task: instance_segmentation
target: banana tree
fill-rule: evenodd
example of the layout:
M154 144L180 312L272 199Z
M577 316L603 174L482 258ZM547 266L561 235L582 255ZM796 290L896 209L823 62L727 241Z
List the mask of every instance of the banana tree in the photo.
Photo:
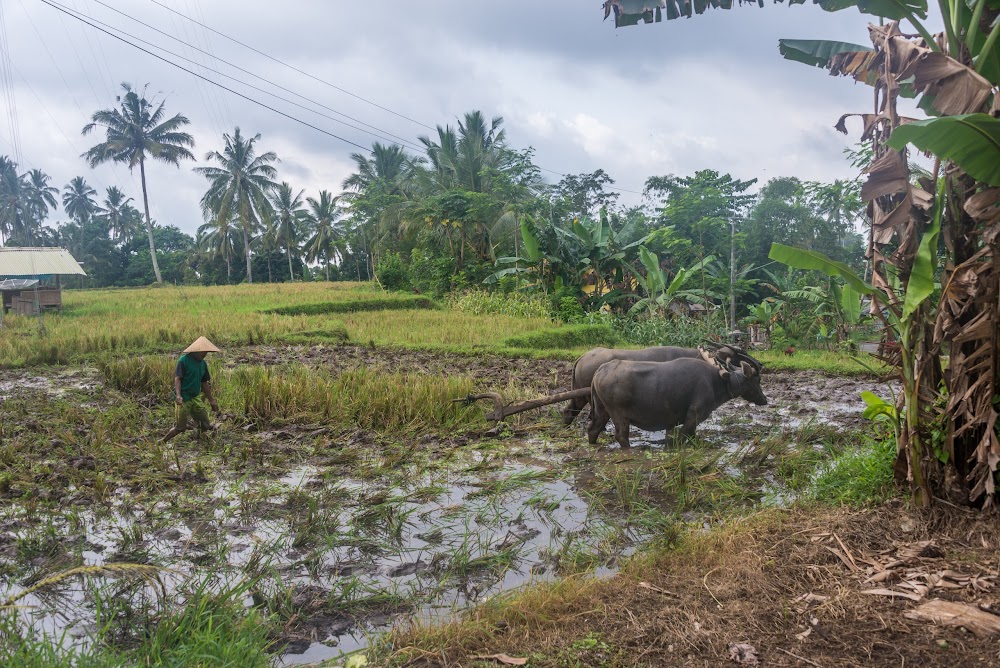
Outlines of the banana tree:
M643 246L640 250L640 261L646 273L633 269L635 279L646 296L637 301L631 308L629 313L636 313L646 310L651 312L668 308L674 300L683 297L694 297L691 293L683 291L684 285L687 281L698 273L705 264L714 261L714 256L709 256L689 267L680 269L671 280L660 264L658 257Z
M835 127L846 134L848 118L861 119L861 139L871 144L872 159L861 194L871 222L867 253L872 269L871 286L856 278L850 280L828 260L799 257L796 266L817 264L843 278L852 289L872 296L872 314L892 321L900 339L901 400L899 442L914 500L919 505L931 504L931 478L937 494L989 507L996 501L996 473L1000 460L1000 421L994 399L1000 392L998 324L1000 317L1000 98L1000 2L996 0L940 0L931 18L927 0L812 0L827 12L853 8L882 20L869 28L870 46L823 40L780 40L779 51L785 58L830 70L831 74L851 77L874 88L873 113L844 114ZM733 9L732 0L609 0L604 4L605 18L614 12L616 26L693 16L710 8ZM931 177L914 186L909 180L908 151L915 148L936 158ZM897 106L899 96L911 97L929 118L922 120L900 116ZM943 456L933 457L926 447L937 422L947 434ZM937 247L943 240L944 252L940 300L932 300ZM949 374L942 375L939 354L947 351ZM954 468L950 476L937 464L942 460ZM930 22L943 26L941 34L931 34ZM791 253L776 247L778 254L796 262Z

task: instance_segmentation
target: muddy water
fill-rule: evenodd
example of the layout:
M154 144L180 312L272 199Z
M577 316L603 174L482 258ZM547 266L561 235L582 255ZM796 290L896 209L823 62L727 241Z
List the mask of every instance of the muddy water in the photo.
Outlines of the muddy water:
M388 464L375 474L315 457L287 465L269 477L248 477L222 467L206 481L185 489L183 498L165 498L153 503L123 488L113 491L109 503L53 513L48 526L85 565L127 561L158 564L179 572L166 580L174 588L189 574L212 572L225 581L237 581L250 571L271 573L263 598L290 600L300 621L285 639L289 649L279 660L283 666L314 662L367 646L371 635L406 617L442 619L471 604L528 583L585 568L601 574L614 572L618 563L664 529L632 515L607 501L632 479L610 479L608 470L624 465L639 473L651 455L671 453L664 434L636 434L631 451L622 452L607 435L596 448L586 445L583 418L567 431L555 426L531 436L463 446L422 438L414 450L447 451L441 462ZM726 404L698 430L706 444L728 452L772 432L794 431L812 423L843 431L861 426L861 390L889 396L875 381L799 373L779 373L762 377L769 405L761 408L740 400ZM62 589L58 606L48 597L28 597L24 621L49 631L67 630L82 641L91 630L85 589L79 584ZM37 391L56 396L88 389L95 379L88 371L45 376L23 374L0 383L0 394ZM567 387L567 363L510 361L491 367L490 383L502 384L519 376L521 363L533 369L529 382L541 391ZM36 538L23 509L10 505L0 516L0 547ZM432 373L470 372L469 359L417 353L406 365ZM0 576L0 600L29 584ZM264 448L285 436L267 432L246 437ZM344 364L365 363L365 349L356 348ZM656 490L646 489L641 503L657 504ZM312 348L318 364L328 359L321 349ZM374 444L370 457L380 457Z

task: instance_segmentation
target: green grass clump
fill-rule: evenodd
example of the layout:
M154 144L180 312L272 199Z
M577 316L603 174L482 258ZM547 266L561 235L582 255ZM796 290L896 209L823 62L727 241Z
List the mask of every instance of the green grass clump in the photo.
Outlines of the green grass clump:
M65 635L56 637L39 634L19 627L17 618L11 613L0 617L0 665L24 668L124 668L134 666L158 666L168 668L223 666L234 668L269 668L274 664L269 653L275 629L256 611L245 609L241 601L247 594L248 585L224 588L222 592L212 593L206 582L196 586L179 607L157 610L141 607L136 610L136 602L113 594L106 587L95 591L100 630L91 643L81 645ZM142 620L141 630L130 626L137 620ZM130 624L128 629L117 628L123 624Z
M503 315L519 317L549 318L551 310L548 300L542 295L517 292L508 294L479 290L474 290L449 298L448 304L451 309L475 315Z
M810 495L818 501L855 506L878 503L890 497L894 492L893 468L897 453L893 439L866 439L861 447L845 450L827 464L819 467L811 484Z
M753 351L753 356L763 362L767 371L802 371L811 370L846 376L869 376L873 373L889 373L891 369L872 356L867 354L855 355L835 351L813 350L797 350L791 355L787 355L783 350Z
M582 346L616 346L620 340L618 336L608 325L570 325L560 327L541 330L527 334L509 338L504 341L504 345L511 348L542 349L557 349L572 348Z
M372 311L434 309L436 305L433 300L426 297L404 295L388 297L360 299L348 301L338 301L304 304L274 308L262 312L266 313L282 315L315 315L339 313L348 313Z

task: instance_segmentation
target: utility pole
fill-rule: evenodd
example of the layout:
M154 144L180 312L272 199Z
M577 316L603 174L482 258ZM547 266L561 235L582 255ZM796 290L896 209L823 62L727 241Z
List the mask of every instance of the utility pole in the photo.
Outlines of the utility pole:
M737 330L736 323L735 284L736 276L735 230L736 216L734 212L731 216L731 255L730 260L731 264L730 281L731 279L730 290L730 319L731 331Z

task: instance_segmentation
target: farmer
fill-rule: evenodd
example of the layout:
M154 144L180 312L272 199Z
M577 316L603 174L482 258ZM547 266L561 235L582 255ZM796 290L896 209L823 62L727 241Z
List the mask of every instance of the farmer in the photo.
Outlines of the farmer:
M214 429L210 422L206 399L214 412L219 413L219 407L212 394L210 373L204 359L209 352L221 352L203 335L187 348L179 359L176 367L174 381L175 411L175 424L160 442L165 443L178 434L188 429L189 418L194 420L200 436L206 431L210 431Z

